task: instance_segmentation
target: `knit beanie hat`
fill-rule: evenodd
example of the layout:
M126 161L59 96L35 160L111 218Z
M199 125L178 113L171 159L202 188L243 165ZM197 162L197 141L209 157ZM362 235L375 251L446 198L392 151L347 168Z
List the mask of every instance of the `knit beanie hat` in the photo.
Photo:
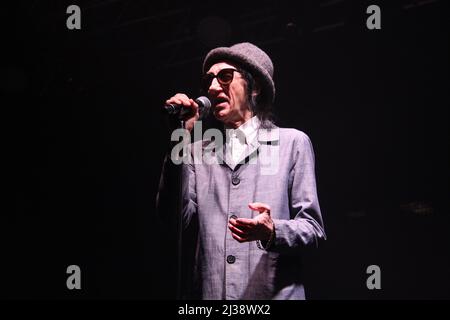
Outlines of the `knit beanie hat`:
M203 63L203 73L206 73L212 65L219 62L226 61L237 63L242 68L251 73L254 77L258 79L262 86L262 91L269 102L273 103L275 96L275 86L273 80L273 73L274 71L273 64L269 56L262 50L256 46L247 42L236 44L230 47L219 47L212 50L207 54Z

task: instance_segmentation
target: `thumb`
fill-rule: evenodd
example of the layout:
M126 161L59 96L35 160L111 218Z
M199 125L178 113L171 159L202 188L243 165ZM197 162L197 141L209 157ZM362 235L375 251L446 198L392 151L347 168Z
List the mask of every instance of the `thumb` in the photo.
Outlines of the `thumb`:
M266 213L270 215L270 206L264 203L254 202L255 203L250 203L248 204L249 208L255 211L259 211L259 213Z

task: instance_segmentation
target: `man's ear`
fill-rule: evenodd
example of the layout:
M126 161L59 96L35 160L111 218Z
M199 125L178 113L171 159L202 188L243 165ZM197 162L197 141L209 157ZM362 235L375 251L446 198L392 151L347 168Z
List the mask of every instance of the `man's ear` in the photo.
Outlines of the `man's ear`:
M258 82L255 81L253 90L252 91L252 96L255 97L259 95L261 90L260 91L260 86Z

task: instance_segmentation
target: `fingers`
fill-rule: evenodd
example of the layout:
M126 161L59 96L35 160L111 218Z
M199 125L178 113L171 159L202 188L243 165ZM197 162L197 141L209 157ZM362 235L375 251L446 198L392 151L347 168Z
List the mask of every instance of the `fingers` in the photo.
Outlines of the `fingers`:
M242 218L237 218L239 219L230 219L228 225L228 227L231 232L232 237L239 242L242 242L251 241L250 239L252 231L251 227L247 225L239 223L239 220L242 220Z
M230 230L232 233L244 238L245 237L247 237L247 232L243 230L238 228L239 227L234 226L230 223L229 222L228 226Z
M249 203L249 208L260 213L266 213L267 216L263 215L259 215L252 219L245 218L229 219L228 227L231 232L232 237L239 242L244 242L253 241L259 239L264 239L266 233L264 228L265 224L264 222L268 219L270 220L270 205L263 203L256 202L254 203Z
M229 224L229 228L231 232L232 237L238 241L241 242L245 242L254 241L260 238L261 238L257 230L251 229L253 230L244 231Z
M199 106L194 100L189 98L186 94L181 93L177 93L166 101L166 105L172 104L181 106L182 107L177 118L173 117L173 126L177 128L180 123L176 120L184 120L184 128L190 131L193 129L195 122L200 118L199 110Z
M166 101L167 104L170 104L189 105L189 99L187 95L179 93L176 94L167 100Z
M192 107L194 107L195 110L198 110L199 106L193 99L189 99L190 102Z
M231 232L232 237L240 242L244 242L251 241L255 240L255 232L257 232L257 227L258 222L253 219L239 218L237 219L230 219L229 222L228 227Z
M264 203L256 202L252 203L250 203L248 204L249 208L255 211L257 211L261 213L267 212L269 215L271 209L269 205Z
M173 104L180 105L187 108L191 108L195 110L196 112L198 109L198 104L192 99L191 99L186 95L181 93L177 93L172 97L167 100L166 99L166 104Z
M258 221L254 219L240 218L236 219L231 219L230 222L237 227L241 228L242 229L247 229L252 228L258 225Z
M236 240L241 243L244 242L253 241L247 238L243 237L242 237L234 233L231 233L232 237Z

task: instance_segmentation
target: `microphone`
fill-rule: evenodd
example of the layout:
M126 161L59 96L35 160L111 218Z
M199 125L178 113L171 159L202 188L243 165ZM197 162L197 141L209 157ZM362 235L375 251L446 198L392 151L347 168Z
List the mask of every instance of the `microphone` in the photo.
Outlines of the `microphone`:
M192 109L190 108L186 108L181 105L175 104L169 104L164 106L164 109L167 114L172 115L180 115L180 117L182 117L188 113L192 111ZM211 107L211 103L209 99L205 96L201 96L197 98L196 97L195 101L199 106L199 113L201 119L203 115L208 113Z

